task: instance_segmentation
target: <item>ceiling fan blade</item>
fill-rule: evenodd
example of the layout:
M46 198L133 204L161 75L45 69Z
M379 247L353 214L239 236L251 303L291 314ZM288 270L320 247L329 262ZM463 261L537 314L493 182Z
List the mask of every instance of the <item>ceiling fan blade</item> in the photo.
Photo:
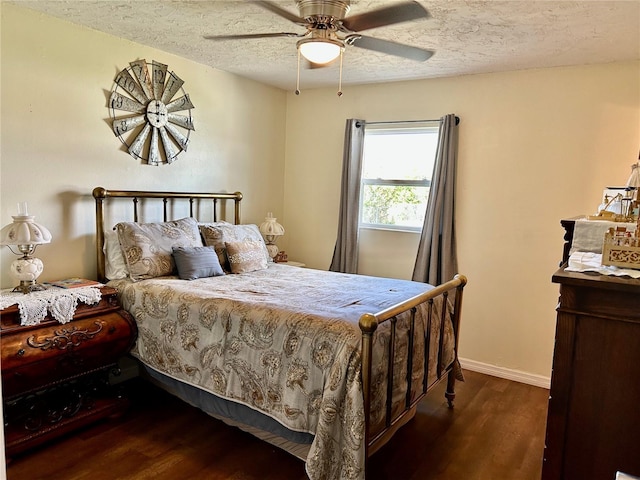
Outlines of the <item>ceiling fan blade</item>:
M389 41L355 34L347 37L346 42L356 47L383 53L413 60L420 61L424 61L430 58L434 53L433 51Z
M290 21L299 25L305 26L307 21L290 12L269 1L256 1L258 0L252 2L273 13Z
M399 23L422 18L429 18L429 14L427 10L419 4L415 2L407 2L387 7L348 17L342 21L342 25L352 32L358 32L373 28Z
M224 40L247 39L270 38L277 37L302 37L307 34L301 34L282 32L280 33L273 33L251 34L226 35L214 36L204 36L203 38L210 40Z

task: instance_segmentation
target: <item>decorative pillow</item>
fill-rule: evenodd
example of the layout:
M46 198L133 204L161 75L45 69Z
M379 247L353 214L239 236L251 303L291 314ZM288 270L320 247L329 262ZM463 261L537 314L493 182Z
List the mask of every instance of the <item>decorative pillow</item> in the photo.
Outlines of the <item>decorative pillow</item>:
M236 274L266 269L268 264L263 251L264 243L253 240L245 240L238 242L226 242L225 245L230 267L232 273Z
M203 247L196 220L192 218L184 218L179 220L159 223L149 223L143 224L131 222L121 222L116 225L119 239L131 279L135 281L150 278L173 274L175 267L172 252L173 247Z
M103 248L105 255L105 275L108 280L113 280L125 278L128 276L128 271L127 267L118 238L118 233L114 230L109 230L104 232L104 238L105 242Z
M214 247L220 261L221 265L226 272L232 271L227 257L226 246L226 242L240 242L246 240L251 240L259 243L266 261L270 261L270 257L263 239L257 226L252 224L236 225L225 222L218 222L209 224L200 224L199 228L205 245Z
M218 276L225 275L221 267L216 253L213 247L204 246L202 247L174 247L172 253L177 269L179 278L186 280L193 280L199 278Z

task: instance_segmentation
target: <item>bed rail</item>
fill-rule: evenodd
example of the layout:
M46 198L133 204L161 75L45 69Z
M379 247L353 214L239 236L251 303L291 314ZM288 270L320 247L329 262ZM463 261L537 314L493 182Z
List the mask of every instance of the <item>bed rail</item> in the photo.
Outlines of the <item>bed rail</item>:
M449 300L449 296L454 293L453 310L451 316L456 352L458 347L459 328L463 291L468 279L463 275L456 275L452 280L376 314L365 314L360 317L359 324L362 334L362 373L365 427L365 453L367 458L377 451L398 429L412 418L418 403L441 380L447 377L447 389L445 395L451 408L455 397L455 370L457 359L450 365L443 365L442 354L443 329L448 309L444 307ZM416 314L417 306L427 303L428 311L424 357L425 361L422 382L423 387L421 392L412 399L411 390L414 355L407 355L407 389L404 409L393 418L391 409L394 374L394 366L392 360L395 356L396 323L400 314L409 312L409 331L408 345L409 351L413 351ZM372 384L373 339L378 326L386 322L390 323L388 382L384 428L372 438L370 429ZM428 385L431 321L440 321L440 335L436 368L437 378L433 385ZM440 318L436 319L432 318L434 300L440 296L444 297Z
M110 190L100 187L95 187L92 193L95 201L96 215L96 242L97 264L97 276L100 281L105 281L105 255L103 250L104 244L104 216L105 208L104 201L108 198L128 198L132 199L133 215L133 221L137 223L139 218L138 209L138 204L141 199L160 199L163 203L163 221L173 220L168 218L169 200L182 199L188 200L190 216L194 217L194 205L201 200L211 200L213 204L213 222L218 221L218 215L222 208L221 200L232 200L234 203L233 224L240 224L240 203L243 197L242 193L238 192L230 193L225 192L215 193L187 192L167 192L145 191Z

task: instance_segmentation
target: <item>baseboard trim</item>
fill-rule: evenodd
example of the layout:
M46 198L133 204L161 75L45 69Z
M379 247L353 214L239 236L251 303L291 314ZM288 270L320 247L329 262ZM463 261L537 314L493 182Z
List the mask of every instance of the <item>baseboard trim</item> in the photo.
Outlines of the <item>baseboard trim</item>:
M550 388L550 377L543 376L497 366L484 363L468 359L459 358L462 368L472 371L510 380L535 386L548 389Z

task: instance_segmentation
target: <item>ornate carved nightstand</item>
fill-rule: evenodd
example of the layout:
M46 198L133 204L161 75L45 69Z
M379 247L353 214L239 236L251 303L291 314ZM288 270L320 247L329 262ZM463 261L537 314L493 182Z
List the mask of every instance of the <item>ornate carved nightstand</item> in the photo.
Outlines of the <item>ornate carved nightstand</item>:
M7 459L18 453L101 418L122 413L128 404L126 397L109 384L109 373L118 373L117 360L132 348L137 335L137 328L131 316L119 306L115 288L101 287L101 301L92 305L79 302L71 322L62 324L48 315L37 325L21 326L19 307L15 304L0 311L0 332L3 405L6 451Z

